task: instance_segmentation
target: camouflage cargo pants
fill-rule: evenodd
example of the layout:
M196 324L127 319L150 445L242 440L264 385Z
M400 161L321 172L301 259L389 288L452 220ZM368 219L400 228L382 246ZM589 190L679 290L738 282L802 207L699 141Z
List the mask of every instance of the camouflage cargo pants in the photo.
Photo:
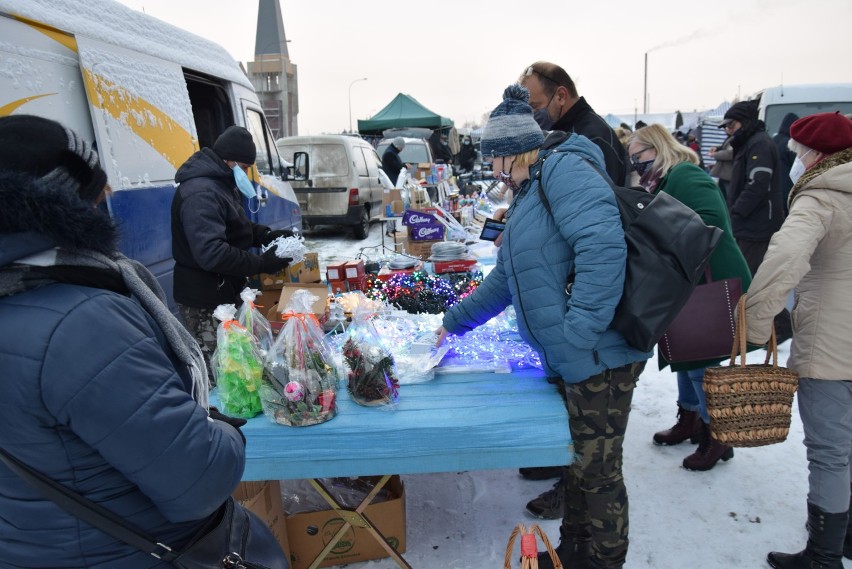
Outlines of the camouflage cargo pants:
M189 307L181 304L177 304L178 309L185 326L195 339L204 355L207 366L209 382L211 390L215 385L215 380L212 369L212 355L216 348L217 340L217 330L218 324L216 320L213 316L214 309Z
M622 473L623 443L636 382L645 365L644 361L607 371L576 384L563 383L562 387L569 418L569 426L573 441L574 462L564 469L563 480L565 487L564 515L560 532L563 540L591 541L591 562L595 568L621 568L625 562L628 545L628 499Z

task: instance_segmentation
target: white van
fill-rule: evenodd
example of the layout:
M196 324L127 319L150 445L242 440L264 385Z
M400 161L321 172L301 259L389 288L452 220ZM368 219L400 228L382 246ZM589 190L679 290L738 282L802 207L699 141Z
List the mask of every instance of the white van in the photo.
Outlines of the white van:
M294 181L293 185L302 213L303 222L306 226L319 225L343 225L352 227L355 238L364 239L368 235L371 221L379 219L382 215L383 189L390 186L390 182L381 168L381 160L372 145L359 137L343 135L288 136L280 139L276 143L283 158L292 161L298 152L307 153L311 162L310 179L305 181Z
M150 267L171 299L173 262L171 251L170 214L176 169L198 148L211 146L220 133L232 124L242 125L252 132L257 149L257 162L253 174L259 189L258 198L245 202L251 220L277 228L301 227L301 212L281 161L253 87L237 62L222 47L111 0L56 2L52 0L0 0L0 115L31 114L57 120L94 144L113 191L105 204L120 228L122 252ZM297 168L307 173L307 158L301 155Z
M785 85L768 88L757 94L753 98L759 98L759 118L764 121L768 133L773 136L777 133L784 117L788 113L795 113L799 118L818 113L839 111L843 114L852 113L852 84L803 84L799 85Z

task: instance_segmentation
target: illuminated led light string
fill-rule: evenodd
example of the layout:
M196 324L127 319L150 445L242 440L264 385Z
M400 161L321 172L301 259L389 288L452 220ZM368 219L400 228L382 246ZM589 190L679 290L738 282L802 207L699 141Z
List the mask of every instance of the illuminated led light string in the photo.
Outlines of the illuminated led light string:
M437 370L463 371L467 370L494 371L508 367L515 369L542 368L539 356L517 333L517 322L513 308L510 307L487 323L461 336L448 335L444 345L451 347ZM398 311L376 317L373 322L385 345L397 360L428 361L436 340L435 331L442 325L442 314L409 314ZM409 379L400 374L404 384ZM338 347L343 339L336 339Z
M471 293L482 281L481 271L471 274L465 273L466 277L460 277L458 281L451 282L445 278L426 274L420 271L416 271L410 274L396 274L384 281L372 276L368 277L366 294L369 298L378 300L413 314L439 314L459 302L461 298Z

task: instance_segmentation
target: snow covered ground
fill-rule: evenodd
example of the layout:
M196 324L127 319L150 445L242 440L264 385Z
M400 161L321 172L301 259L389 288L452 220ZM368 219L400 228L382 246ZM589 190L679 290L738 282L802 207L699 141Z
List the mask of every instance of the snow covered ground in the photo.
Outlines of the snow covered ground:
M753 568L769 567L764 560L769 550L797 551L805 546L807 470L801 423L795 405L790 435L784 443L753 449L736 449L734 458L705 473L687 471L681 467L682 459L696 448L688 443L673 447L657 447L651 442L653 433L674 424L676 412L676 384L673 372L659 370L655 358L649 361L635 392L625 446L625 476L630 498L630 547L626 568L689 569ZM550 487L551 481L530 482L521 478L515 469L403 476L407 494L407 551L403 556L414 569L481 569L502 567L506 544L515 524L538 522L557 546L559 521L534 520L526 514L525 503ZM320 265L356 258L362 247L368 259L378 258L382 225L374 224L367 240L354 240L349 231L322 227L305 234L308 250L320 252ZM393 569L397 565L389 559L347 565L351 569ZM781 347L780 362L785 363L789 352L789 341ZM762 360L764 352L754 352L748 361ZM510 377L495 374L495 381L511 381ZM852 561L844 560L844 567L852 569ZM516 554L512 567L519 567Z

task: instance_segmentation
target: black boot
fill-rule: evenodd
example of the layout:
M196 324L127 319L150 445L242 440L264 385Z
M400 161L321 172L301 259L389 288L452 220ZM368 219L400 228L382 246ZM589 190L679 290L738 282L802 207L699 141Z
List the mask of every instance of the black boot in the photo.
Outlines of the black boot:
M847 528L844 542L843 551L843 556L848 559L852 559L852 522L847 522ZM852 492L850 492L850 512L852 512Z
M847 532L848 512L836 513L827 513L812 504L808 504L808 519L807 526L809 535L806 547L803 551L793 554L774 552L768 553L767 560L769 565L775 569L843 569L842 559L844 539Z
M559 545L554 549L562 564L564 569L587 569L591 566L589 564L590 550L590 537L583 537L577 536L571 537L563 535ZM548 552L546 551L538 554L538 569L554 569L554 564Z

